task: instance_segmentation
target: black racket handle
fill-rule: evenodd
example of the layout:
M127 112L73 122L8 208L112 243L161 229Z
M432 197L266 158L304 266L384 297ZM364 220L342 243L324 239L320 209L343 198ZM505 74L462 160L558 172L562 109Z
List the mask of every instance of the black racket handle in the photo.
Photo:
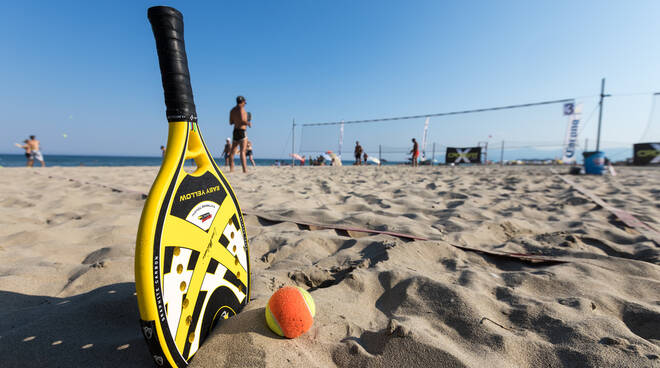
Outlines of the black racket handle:
M179 11L171 7L157 6L148 9L148 18L151 24L155 39L160 67L166 105L167 109L166 114L169 122L183 121L197 122L197 117L190 80L186 51L185 50L183 16Z

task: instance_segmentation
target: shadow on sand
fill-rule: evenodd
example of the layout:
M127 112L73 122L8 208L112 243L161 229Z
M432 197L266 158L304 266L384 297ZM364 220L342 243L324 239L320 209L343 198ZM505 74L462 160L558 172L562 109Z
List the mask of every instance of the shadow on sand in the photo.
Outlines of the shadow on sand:
M112 285L105 286L84 294L63 298L28 295L4 291L0 291L0 353L3 367L150 367L154 365L140 330L138 310L134 283L120 283Z

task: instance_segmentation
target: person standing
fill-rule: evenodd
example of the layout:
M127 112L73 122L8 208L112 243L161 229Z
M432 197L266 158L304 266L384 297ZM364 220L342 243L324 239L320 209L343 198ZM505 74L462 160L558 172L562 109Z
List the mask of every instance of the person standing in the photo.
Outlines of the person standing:
M166 151L164 146L162 145L161 144L160 148L162 155L163 158L165 155L165 151Z
M223 157L225 162L225 166L229 166L230 164L230 157L233 158L231 155L232 145L231 138L228 137L226 140L226 143L224 147L223 153Z
M353 165L361 165L361 161L362 153L363 150L359 143L359 141L356 141L356 144L354 152L355 160L355 164Z
M257 167L256 166L255 162L253 158L253 153L252 142L249 140L247 140L247 150L246 155L252 163L253 167Z
M27 144L28 140L27 139L23 141L23 144L15 143L16 148L17 147L25 150L26 162L26 166L30 166L31 154L30 155L31 151L29 145Z
M240 148L240 154L242 169L244 173L247 173L246 155L247 139L246 130L248 126L251 127L251 123L248 119L247 112L245 111L246 99L242 96L236 96L236 106L231 109L230 113L229 124L234 125L233 136L233 140L230 157L230 172L233 172L234 166L234 162L233 158L238 148Z
M363 161L365 165L368 165L368 155L365 151L363 154Z
M415 167L417 166L417 161L419 154L418 143L417 143L415 138L412 138L413 146L412 150L410 152L412 155L412 166Z
M42 154L40 150L40 141L36 139L34 135L31 135L29 140L26 143L30 150L30 158L28 162L28 167L33 167L35 160L40 161L42 167L45 167L45 162Z

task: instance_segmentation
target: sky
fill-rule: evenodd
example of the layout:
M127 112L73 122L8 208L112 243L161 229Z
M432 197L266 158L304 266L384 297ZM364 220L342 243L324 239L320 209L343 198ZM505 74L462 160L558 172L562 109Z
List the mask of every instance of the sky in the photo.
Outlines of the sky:
M283 158L291 152L292 123L295 118L295 151L337 150L339 128L301 128L304 123L364 119L433 113L569 98L583 105L583 119L591 116L579 139L596 142L597 105L601 79L606 77L606 93L612 94L603 105L602 145L628 145L643 139L660 141L660 113L649 134L642 136L650 116L653 92L660 92L660 50L657 46L659 1L604 2L600 1L455 1L161 1L108 1L6 2L3 6L3 27L1 43L6 51L0 61L1 153L21 153L12 145L33 133L42 141L44 154L158 156L167 136L164 101L154 40L147 17L148 6L169 5L183 12L189 68L201 130L212 152L219 155L231 130L227 117L237 95L244 95L254 119L247 136L254 142L256 158ZM472 145L479 141L490 141L492 146L506 140L520 145L563 140L567 124L559 105L493 114L431 119L428 141L443 145ZM360 140L371 154L378 146L409 147L411 136L421 140L424 119L345 127L344 150L352 150L353 141Z

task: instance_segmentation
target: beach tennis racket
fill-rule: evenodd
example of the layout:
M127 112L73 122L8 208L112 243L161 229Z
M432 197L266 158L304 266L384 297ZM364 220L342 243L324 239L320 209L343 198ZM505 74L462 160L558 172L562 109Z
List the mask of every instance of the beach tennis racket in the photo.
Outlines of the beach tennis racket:
M167 7L152 7L147 11L156 42L169 125L168 139L164 160L144 206L137 235L135 266L137 295L142 331L157 366L186 367L216 323L240 312L250 299L250 276L248 242L242 215L236 195L211 156L199 130L190 81L184 42L183 15L175 9ZM184 172L184 161L193 159L197 167L190 173Z
M252 116L251 112L247 112L247 121L251 122L252 118Z

